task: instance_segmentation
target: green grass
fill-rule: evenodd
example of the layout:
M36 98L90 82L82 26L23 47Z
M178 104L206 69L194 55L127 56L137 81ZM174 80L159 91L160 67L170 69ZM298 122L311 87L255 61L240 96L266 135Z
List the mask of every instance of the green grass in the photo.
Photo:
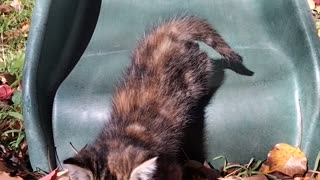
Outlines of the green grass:
M16 77L16 80L9 87L16 89L10 101L5 102L7 106L4 108L0 109L0 134L1 136L0 143L10 149L18 151L25 140L25 136L23 123L21 97L21 90L20 83L22 79L22 72L27 39L28 35L28 29L33 6L34 6L34 0L22 0L16 1L21 3L20 9L17 7L15 8L9 5L14 1L12 0L0 0L0 5L10 10L3 12L0 11L0 73L7 72Z

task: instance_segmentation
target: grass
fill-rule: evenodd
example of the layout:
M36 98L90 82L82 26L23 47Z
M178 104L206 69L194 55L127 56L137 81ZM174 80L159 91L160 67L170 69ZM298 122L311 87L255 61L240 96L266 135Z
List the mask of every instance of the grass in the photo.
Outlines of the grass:
M20 151L22 145L25 141L25 136L23 123L21 97L21 88L22 72L27 39L31 14L34 4L34 0L0 0L0 69L0 73L9 73L16 79L8 85L14 90L13 96L9 100L3 101L0 111L0 144L14 151Z

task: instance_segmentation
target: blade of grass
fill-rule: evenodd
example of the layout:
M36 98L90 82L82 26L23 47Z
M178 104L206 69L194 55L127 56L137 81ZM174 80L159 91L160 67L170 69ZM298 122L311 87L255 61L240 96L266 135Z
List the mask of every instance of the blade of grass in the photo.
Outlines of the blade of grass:
M23 118L22 114L18 113L19 112L10 111L9 110L8 115L15 118L19 120L23 120Z
M319 170L320 158L320 150L316 158L314 166L313 171L318 171ZM313 178L315 175L315 173L313 173L312 176Z
M9 130L4 132L3 134L2 132L2 135L6 135L12 133L18 133L22 132L22 130L18 130L12 129L14 130Z
M262 164L263 161L259 160L252 169L252 171L254 171L258 169Z
M213 157L213 161L219 160L220 159L224 159L223 171L225 171L225 167L227 166L227 160L225 156L218 156L214 158Z
M15 143L14 148L16 149L20 147L20 145L23 141L25 137L25 135L23 131L20 133L19 134L19 135Z

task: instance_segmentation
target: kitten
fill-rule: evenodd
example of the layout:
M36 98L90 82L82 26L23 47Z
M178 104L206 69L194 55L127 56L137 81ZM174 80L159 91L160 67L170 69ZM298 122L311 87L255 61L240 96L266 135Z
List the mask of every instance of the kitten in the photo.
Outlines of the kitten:
M71 180L79 179L84 180L116 179L121 180L149 180L153 179L178 180L183 178L182 164L187 157L201 161L205 159L205 149L203 139L204 110L211 97L223 80L223 68L229 68L240 74L247 75L254 74L242 65L242 57L234 52L209 24L193 16L186 16L172 19L154 28L139 42L131 57L132 61L122 81L118 86L113 97L111 117L93 144L81 150L77 155L64 161L64 166L68 169ZM207 56L207 54L199 49L199 45L195 41L201 41L212 47L225 58L218 64ZM192 136L200 136L196 139Z

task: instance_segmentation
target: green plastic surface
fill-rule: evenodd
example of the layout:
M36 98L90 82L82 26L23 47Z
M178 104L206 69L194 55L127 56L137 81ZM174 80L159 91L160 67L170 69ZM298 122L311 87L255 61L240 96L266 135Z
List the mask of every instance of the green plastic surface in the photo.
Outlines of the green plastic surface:
M316 155L320 149L319 92L319 68L320 46L307 2L303 0L187 0L166 1L161 0L145 1L140 0L136 1L126 0L119 1L103 0L100 7L100 1L73 1L57 0L53 2L38 0L33 15L24 72L24 116L32 166L48 170L48 161L53 166L57 165L54 156L54 147L56 147L58 157L60 161L74 154L70 142L78 149L91 142L108 117L111 96L115 84L128 64L130 52L135 46L136 42L153 23L165 18L186 12L207 19L233 48L243 56L245 65L256 74L251 77L238 75L226 69L226 80L213 99L207 109L207 137L209 160L218 155L225 155L232 162L247 162L252 157L263 160L272 146L280 142L297 145L299 140L299 116L298 99L301 99L303 126L302 150L309 156L309 166L313 166ZM98 12L99 18L90 43L79 60L94 27Z

